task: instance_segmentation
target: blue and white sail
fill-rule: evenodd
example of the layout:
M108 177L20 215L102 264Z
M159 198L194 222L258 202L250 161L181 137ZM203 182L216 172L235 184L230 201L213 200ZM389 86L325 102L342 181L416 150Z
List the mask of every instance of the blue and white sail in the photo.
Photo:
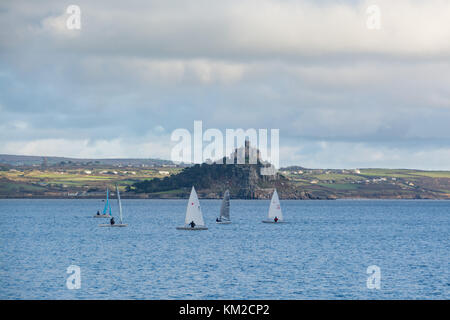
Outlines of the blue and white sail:
M109 190L107 187L106 199L105 206L103 210L103 215L109 214L111 217L111 207L109 201Z
M123 217L122 206L119 189L117 183L116 186L116 192L118 204L119 214L119 223L115 223L113 219L111 219L109 224L101 224L98 226L103 227L128 227L126 226L128 225L123 223ZM105 205L104 214L109 210L109 214L111 217L111 208L109 204L109 190L107 190L107 204Z

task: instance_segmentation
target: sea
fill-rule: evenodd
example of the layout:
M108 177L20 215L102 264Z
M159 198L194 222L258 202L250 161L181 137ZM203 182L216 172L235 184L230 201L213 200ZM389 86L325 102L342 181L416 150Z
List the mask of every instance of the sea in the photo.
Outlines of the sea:
M260 200L231 200L231 225L219 225L214 222L220 211L220 200L200 200L205 223L209 229L205 231L179 231L175 227L183 225L187 200L122 200L124 228L101 228L98 224L107 223L107 219L92 218L94 214L103 208L103 200L70 200L0 199L0 299L450 299L450 201L416 200L344 200L330 201L280 200L286 224L261 224L267 216L270 201ZM112 202L113 214L118 221L117 204Z

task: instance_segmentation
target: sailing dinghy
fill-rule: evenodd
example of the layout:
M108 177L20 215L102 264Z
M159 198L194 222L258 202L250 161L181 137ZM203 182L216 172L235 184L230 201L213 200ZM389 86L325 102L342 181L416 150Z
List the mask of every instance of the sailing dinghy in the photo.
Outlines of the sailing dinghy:
M222 202L220 212L220 216L216 221L217 224L231 224L230 217L230 197L229 190L226 190Z
M204 223L202 214L199 201L194 186L192 188L189 200L186 211L185 222L185 226L175 228L178 230L208 230Z
M279 199L276 189L275 189L273 194L272 197L268 214L268 219L261 222L265 223L282 223L284 222Z
M118 203L119 211L119 215L120 223L108 224L101 224L98 226L103 227L126 227L127 225L128 224L123 224L123 218L121 200L119 190L117 184L116 186L116 191Z
M106 195L106 199L104 208L102 214L98 214L94 215L94 218L111 218L111 207L109 201L109 190L107 187ZM109 214L108 212L109 210Z

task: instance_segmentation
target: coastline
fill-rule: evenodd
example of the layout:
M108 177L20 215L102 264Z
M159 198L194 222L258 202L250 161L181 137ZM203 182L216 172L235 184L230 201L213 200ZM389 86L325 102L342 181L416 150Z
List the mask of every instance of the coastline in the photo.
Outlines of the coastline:
M291 198L280 198L280 200L299 201L340 201L344 200L361 201L384 200L419 200L436 201L436 200L443 201L449 201L450 197L380 197L343 197L339 198L317 198L313 199ZM95 196L89 197L84 196L72 197L41 196L32 196L28 197L18 196L0 196L0 200L9 200L13 199L22 200L104 200L104 197ZM121 195L121 199L136 200L185 200L190 197L153 197L139 196ZM234 198L231 200L251 200L266 201L271 199L253 198L252 199L246 198ZM221 200L221 197L198 197L203 200Z

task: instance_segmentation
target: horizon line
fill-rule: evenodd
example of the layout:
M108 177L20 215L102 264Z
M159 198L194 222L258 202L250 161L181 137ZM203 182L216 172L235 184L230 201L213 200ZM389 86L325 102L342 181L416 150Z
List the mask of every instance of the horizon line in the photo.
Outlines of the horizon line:
M159 158L122 158L118 157L110 158L83 158L64 156L52 156L32 155L10 154L0 154L0 157L5 156L27 157L46 158L52 158L71 159L80 161L83 160L155 160L171 162L172 164L191 165L202 164L207 162L197 163L176 163L171 160ZM291 167L300 167L304 169L311 170L357 170L355 169L364 170L375 169L398 170L404 170L427 171L442 171L446 172L450 171L450 169L426 169L410 168L402 167L404 168L371 167L364 167L340 168L336 168L304 167L299 164L293 164L291 165L282 166L277 170L285 169ZM0 164L8 164L6 163L0 162Z

